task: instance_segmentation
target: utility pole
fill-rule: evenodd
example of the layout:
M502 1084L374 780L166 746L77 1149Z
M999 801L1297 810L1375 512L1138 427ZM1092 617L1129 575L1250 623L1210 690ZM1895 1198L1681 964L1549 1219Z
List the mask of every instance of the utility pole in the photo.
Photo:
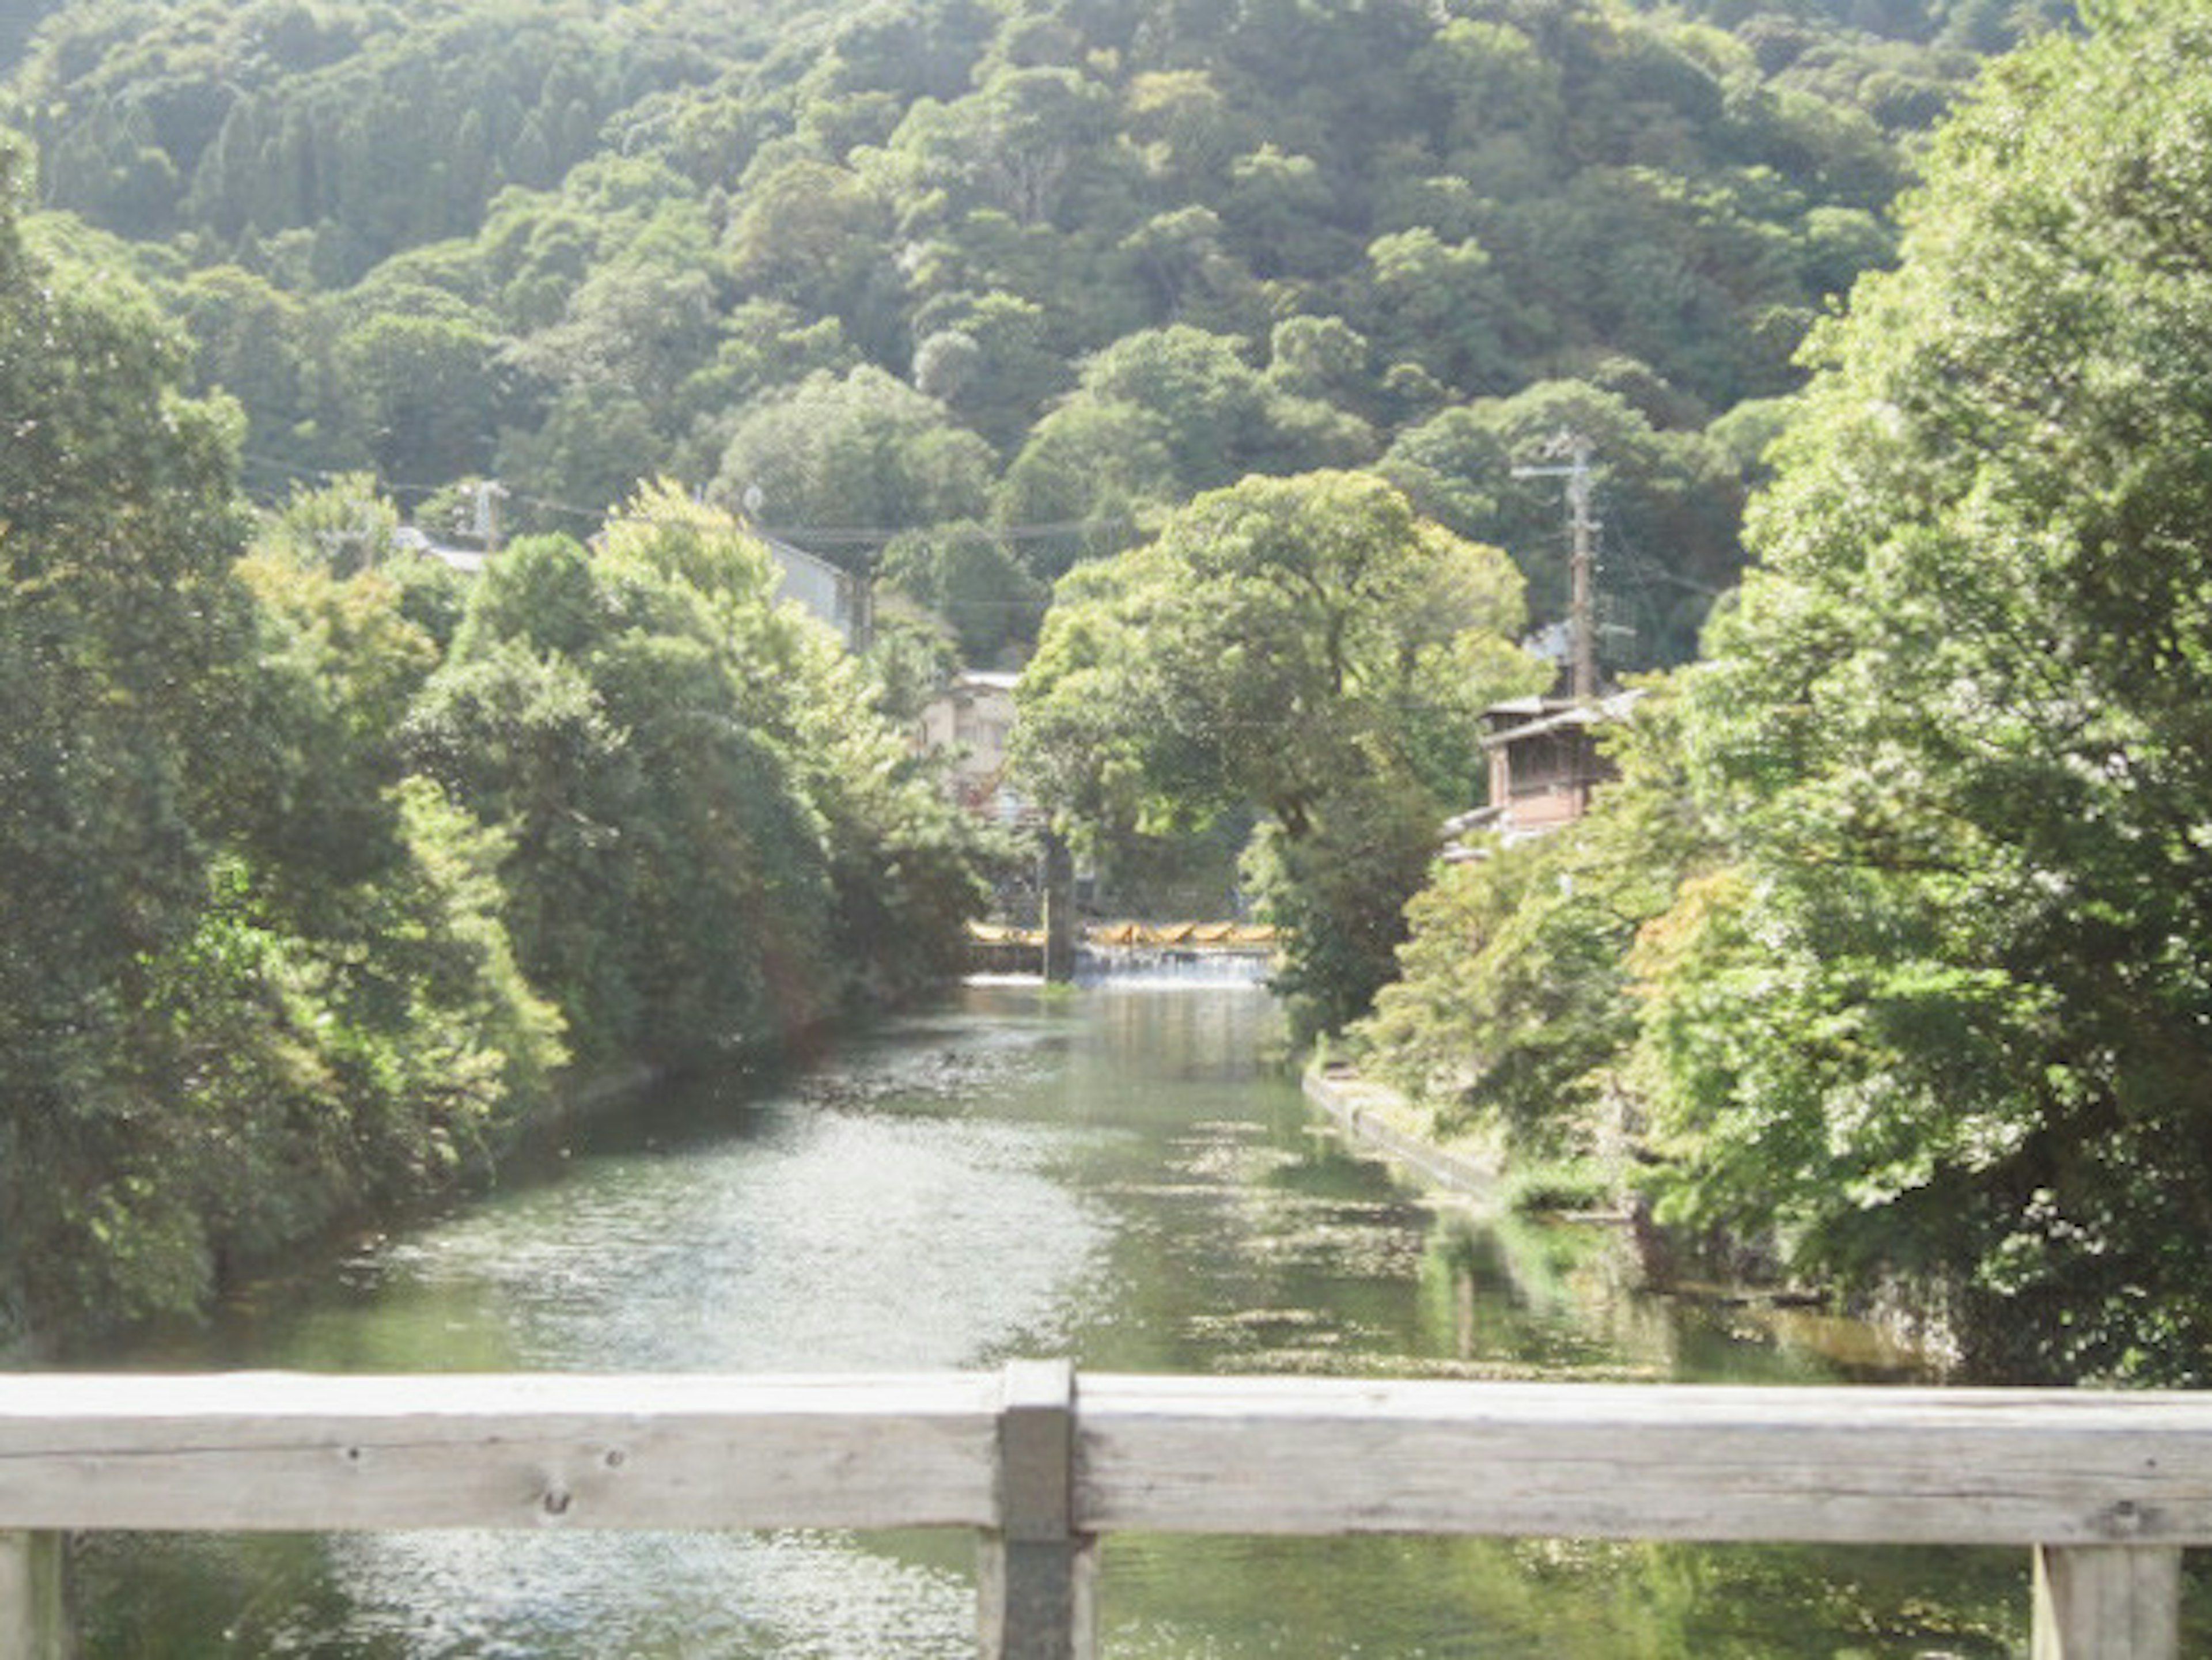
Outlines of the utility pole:
M1591 442L1579 435L1563 432L1547 447L1549 453L1570 457L1566 465L1514 467L1510 475L1516 478L1559 477L1567 479L1565 493L1571 547L1570 575L1571 696L1577 702L1590 702L1597 696L1595 603L1595 548L1599 523L1592 514Z
M496 554L501 547L498 502L509 494L496 480L478 479L475 485L475 514L473 531L481 542L487 555Z

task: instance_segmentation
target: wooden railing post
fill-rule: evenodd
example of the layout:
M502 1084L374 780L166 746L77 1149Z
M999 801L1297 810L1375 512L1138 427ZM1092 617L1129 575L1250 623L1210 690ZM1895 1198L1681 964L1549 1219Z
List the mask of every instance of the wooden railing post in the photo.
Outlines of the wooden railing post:
M0 1532L0 1656L9 1660L64 1660L73 1651L67 1624L64 1585L64 1535L58 1533Z
M2098 1546L2059 1548L2039 1546L2035 1553L2033 1660L2179 1660L2180 1553L2178 1548Z
M1013 1362L1006 1368L1000 1432L1000 1529L982 1535L979 1553L980 1636L982 1660L1094 1660L1096 1542L1073 1528L1074 1375L1070 1362Z

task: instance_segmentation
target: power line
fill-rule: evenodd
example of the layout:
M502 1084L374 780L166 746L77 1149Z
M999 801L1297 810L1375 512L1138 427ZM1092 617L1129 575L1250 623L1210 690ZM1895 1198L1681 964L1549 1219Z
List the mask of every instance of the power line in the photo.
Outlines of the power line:
M905 534L957 534L976 540L1021 541L1046 539L1103 530L1134 528L1133 516L1121 515L1099 520L1056 521L1002 526L960 525L956 532L954 526L889 527L836 526L805 527L762 526L764 532L781 537L803 538L829 544L866 544L886 542Z
M907 534L942 535L951 530L951 526L795 526L759 525L757 532L801 545L808 541L825 545L876 546ZM1107 531L1128 531L1136 527L1134 517L1126 514L1092 520L1051 521L999 526L961 525L957 533L973 539L1012 542L1037 541ZM386 480L369 469L326 469L242 452L240 460L295 480L328 483L368 472L380 491L394 496L428 496L453 487L452 483L434 485ZM597 509L514 491L507 497L510 502L595 524L612 520L652 523L675 522L627 511L617 505Z

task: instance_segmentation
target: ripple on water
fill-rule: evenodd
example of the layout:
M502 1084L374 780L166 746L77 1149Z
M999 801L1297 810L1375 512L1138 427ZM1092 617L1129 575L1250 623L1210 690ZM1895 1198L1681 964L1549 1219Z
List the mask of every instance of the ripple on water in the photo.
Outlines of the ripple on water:
M769 1656L791 1660L945 1660L973 1655L974 1589L961 1572L856 1548L845 1534L796 1532L769 1535L669 1534L554 1536L492 1533L374 1535L340 1541L332 1568L356 1613L349 1633L368 1653L380 1640L398 1639L408 1653L520 1658L553 1653L633 1657Z
M383 1256L384 1292L396 1310L449 1300L472 1321L500 1321L514 1365L541 1369L741 1371L902 1370L971 1365L1020 1341L1047 1343L1060 1335L1065 1286L1091 1271L1109 1226L1097 1201L1073 1191L1048 1173L1059 1140L1048 1127L992 1121L925 1122L881 1114L790 1111L764 1136L687 1151L680 1160L632 1153L606 1159L590 1177L513 1195L391 1250Z

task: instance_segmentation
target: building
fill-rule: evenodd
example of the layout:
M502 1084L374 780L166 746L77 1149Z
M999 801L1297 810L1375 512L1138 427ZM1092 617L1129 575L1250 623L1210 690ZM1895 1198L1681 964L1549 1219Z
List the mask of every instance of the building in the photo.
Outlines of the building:
M925 750L950 755L948 781L956 799L969 810L1012 824L1031 811L1006 784L1008 741L1015 721L1015 674L969 671L960 673L925 705L920 721L919 745Z
M1615 769L1598 749L1595 733L1602 725L1625 719L1643 692L1632 690L1591 701L1532 696L1494 705L1484 713L1488 731L1480 741L1489 763L1489 804L1446 824L1448 860L1481 856L1458 839L1477 831L1490 831L1510 842L1547 833L1580 818L1588 810L1594 788L1615 776Z
M756 532L767 549L780 576L775 598L796 604L834 629L852 651L865 651L871 642L873 624L870 584L866 580L773 536Z
M434 542L428 534L415 527L403 526L393 533L392 543L394 550L433 559L465 575L475 575L482 570L489 555L479 549L463 549Z

